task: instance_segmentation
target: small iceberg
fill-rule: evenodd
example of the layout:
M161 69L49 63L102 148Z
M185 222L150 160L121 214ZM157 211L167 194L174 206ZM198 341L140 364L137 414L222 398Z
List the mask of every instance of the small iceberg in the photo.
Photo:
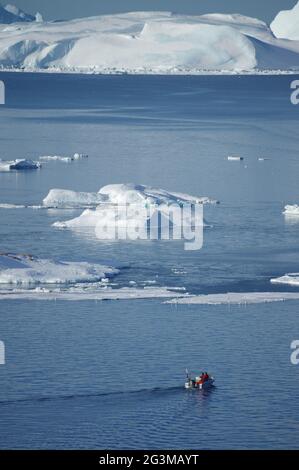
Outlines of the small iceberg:
M64 284L89 283L99 282L104 279L108 279L119 273L119 269L99 264L93 264L86 262L59 262L47 259L42 259L29 255L22 255L11 253L0 254L0 285L20 285L25 286L53 284L59 285Z
M41 163L26 159L17 159L13 161L6 161L0 160L0 171L4 171L23 170L35 170L41 168Z
M299 286L299 273L291 273L287 274L284 274L286 275L280 277L271 279L271 281L270 282L274 284L285 284L295 286Z
M286 205L284 209L283 214L287 216L294 216L298 217L299 215L299 206L297 205Z
M243 157L237 156L233 156L231 155L227 157L227 160L230 161L243 161L244 159Z
M88 156L87 154L76 153L72 156L66 156L54 155L50 155L40 156L39 159L41 161L49 161L47 162L55 161L59 161L68 163L77 160L85 159L89 157Z

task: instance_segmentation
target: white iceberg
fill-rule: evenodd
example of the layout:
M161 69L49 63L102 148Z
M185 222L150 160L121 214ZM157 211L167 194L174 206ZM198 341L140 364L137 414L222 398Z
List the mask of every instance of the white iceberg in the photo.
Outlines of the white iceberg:
M211 14L202 16L173 14L169 12L133 12L54 22L43 22L19 23L15 26L0 25L0 65L4 68L21 68L27 70L45 69L56 72L61 71L107 73L123 72L130 73L179 73L216 72L221 73L276 69L299 69L299 43L276 38L268 26L262 21L238 15Z
M285 284L295 286L299 286L299 273L290 273L289 274L285 274L285 275L280 277L271 279L271 283L276 284Z
M283 214L287 216L293 216L298 217L299 215L299 206L297 205L286 205L284 209Z
M271 29L277 38L282 38L292 40L299 40L299 1L292 9L279 12L271 24Z
M171 192L142 185L130 184L114 184L105 186L97 193L88 193L90 198L84 193L74 193L73 197L74 203L78 207L87 206L86 201L93 202L100 198L95 209L86 209L80 216L70 220L55 222L54 226L60 228L87 228L96 230L96 234L99 239L117 238L114 229L121 233L124 228L134 231L137 225L144 234L144 239L148 239L146 235L150 224L151 228L155 228L168 230L170 226L192 226L194 221L191 211L186 210L182 216L182 208L191 208L191 205L198 206L209 203L217 203L217 201L206 197L197 197L182 193ZM59 195L55 198L56 207L63 207L68 196L63 190L57 190ZM44 201L44 204L54 203L51 191ZM201 227L203 222L201 219Z
M35 162L31 160L25 159L17 159L13 161L6 161L0 160L0 171L24 170L31 170L38 169L42 166L39 162Z
M106 279L118 274L119 270L115 268L98 264L93 264L85 262L59 262L51 260L38 258L28 255L21 255L9 253L7 254L0 254L0 285L19 285L28 286L44 284L63 284L100 282L101 280Z
M179 298L175 298L168 301L165 303L176 304L201 305L211 305L234 304L239 305L254 304L274 302L280 302L294 300L299 300L299 293L285 292L247 292L245 293L235 293L213 294L195 296L191 295Z

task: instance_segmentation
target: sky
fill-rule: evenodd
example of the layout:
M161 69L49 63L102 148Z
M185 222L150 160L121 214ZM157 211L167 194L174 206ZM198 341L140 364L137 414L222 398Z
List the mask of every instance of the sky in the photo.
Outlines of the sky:
M269 23L276 15L279 11L292 8L297 2L297 0L6 0L0 0L3 4L12 3L29 13L36 13L38 10L46 20L59 19L66 19L103 14L139 10L166 10L180 13L197 14L213 13L217 12L226 13L239 13L261 19Z

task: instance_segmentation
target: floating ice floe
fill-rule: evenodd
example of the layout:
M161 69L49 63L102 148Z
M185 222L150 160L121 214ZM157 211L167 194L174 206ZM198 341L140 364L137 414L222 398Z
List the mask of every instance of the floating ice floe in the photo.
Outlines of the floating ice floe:
M271 283L276 284L285 284L295 286L299 286L299 273L290 273L289 274L285 274L285 275L280 277L271 279Z
M48 155L50 156L40 156L39 159L41 161L57 161L68 162L66 163L73 161L73 158L71 157L64 156L52 155L54 156Z
M167 301L166 303L175 304L205 305L235 304L239 305L244 304L253 304L273 302L279 302L293 300L299 300L299 293L287 292L248 292L246 293L237 293L215 294L193 296L191 295L179 298L175 298Z
M59 262L51 260L38 258L28 255L21 255L10 253L6 254L0 254L0 285L24 285L28 286L44 284L63 284L82 283L99 282L104 279L106 279L118 274L119 270L115 268L98 264L92 264L85 262Z
M0 203L0 209L22 209L27 207L25 205L21 205L6 203Z
M181 297L188 294L186 294L174 291L170 288L164 287L154 287L136 288L132 287L114 288L109 287L103 288L100 287L94 290L90 289L76 288L68 290L64 290L58 289L52 290L41 288L22 290L0 290L0 301L3 300L25 299L29 300L33 299L38 300L48 300L79 301L93 300L97 301L112 300L126 300L149 299L160 299Z
M0 160L0 171L25 170L33 170L38 169L41 167L41 163L26 159L17 159L13 161L6 161Z
M73 161L83 159L88 158L88 155L86 154L76 153L72 156L66 156L54 155L50 155L40 156L39 159L41 161L59 161L68 163Z
M237 156L229 156L227 157L228 161L243 161L244 159L243 157Z
M284 209L283 214L289 216L299 216L299 206L297 205L286 205Z

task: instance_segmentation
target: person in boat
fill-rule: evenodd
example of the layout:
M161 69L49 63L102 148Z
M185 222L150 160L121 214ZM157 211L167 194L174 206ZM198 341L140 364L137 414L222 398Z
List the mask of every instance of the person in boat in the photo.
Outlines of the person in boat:
M204 382L208 381L209 379L210 378L208 373L206 371L204 374Z

